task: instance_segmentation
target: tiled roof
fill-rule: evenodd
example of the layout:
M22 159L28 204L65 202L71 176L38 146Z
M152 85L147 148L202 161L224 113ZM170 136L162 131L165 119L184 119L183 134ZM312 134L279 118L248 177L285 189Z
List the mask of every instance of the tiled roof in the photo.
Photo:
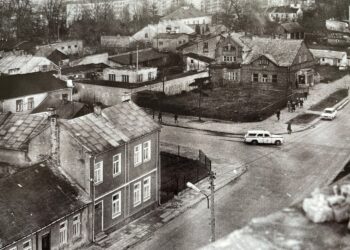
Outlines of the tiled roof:
M284 29L288 32L303 32L304 30L304 28L297 22L291 22L287 23L282 23L281 25L283 28Z
M183 19L199 17L209 16L209 15L195 8L185 6L187 7L182 7L163 17L162 20L172 20Z
M253 37L255 38L243 40L251 49L251 50L245 59L244 58L243 64L249 64L263 55L279 66L286 67L291 66L296 58L297 54L303 43L303 40L293 40L277 39L263 38Z
M53 76L53 72L37 72L35 73L25 74L5 76L0 76L0 99L8 99L23 96L35 94L48 92L61 89L67 88L66 82L59 79Z
M24 115L20 114L8 114L0 114L0 127L0 148L3 148L15 150L19 150L26 149L26 144L29 140L31 138L35 136L43 130L48 124L48 113L34 114L28 114Z
M41 163L6 177L0 179L0 247L4 247L29 235L37 231L63 217L86 206L90 202L84 193L74 186L60 173L54 167L48 166L48 163Z
M67 129L67 131L79 141L93 153L99 153L119 146L129 141L156 130L160 128L158 124L153 121L144 111L132 102L124 102L102 110L102 114L98 116L93 113L77 118L70 120L61 120L63 127Z
M10 69L19 69L18 74L23 74L31 72L37 67L41 65L49 65L53 63L45 57L34 56L30 55L11 55L0 59L0 72L5 73L3 74L8 74Z
M191 53L187 53L183 55L186 57L189 57L195 59L205 62L210 63L216 60L202 55L199 55L195 53L189 52Z
M153 49L146 49L144 50L140 50L138 53L138 59L139 63L160 59L169 56L165 53L162 53L157 51ZM118 63L122 65L127 65L136 64L137 55L137 51L131 51L133 52L129 52L132 54L131 58L129 53L125 54L119 55L114 55L109 57L109 60L114 61L112 62Z

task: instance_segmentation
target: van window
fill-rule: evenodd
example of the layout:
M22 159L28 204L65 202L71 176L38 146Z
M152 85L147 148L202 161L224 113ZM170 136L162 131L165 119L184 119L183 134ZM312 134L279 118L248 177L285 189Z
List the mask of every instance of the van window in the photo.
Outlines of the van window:
M264 134L264 137L270 137L270 135L268 134Z
M263 137L263 134L258 134L257 137Z
M256 135L256 133L249 133L248 136L250 136L255 137Z

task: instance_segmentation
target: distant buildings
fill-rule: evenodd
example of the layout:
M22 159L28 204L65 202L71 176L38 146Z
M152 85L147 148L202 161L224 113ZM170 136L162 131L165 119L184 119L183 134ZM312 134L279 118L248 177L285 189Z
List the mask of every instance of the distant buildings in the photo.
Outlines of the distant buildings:
M314 56L317 60L317 62L321 65L325 65L336 66L344 69L348 67L349 65L347 55L348 54L344 51L336 51L326 50L312 49L310 50Z
M53 51L58 50L65 54L66 55L77 55L75 54L81 55L83 52L83 41L81 40L68 40L66 41L59 42L43 45L37 45L35 48L35 53L36 55L45 56L49 56Z
M272 7L267 9L267 11L266 11L270 21L275 22L291 22L296 21L300 18L302 18L303 12L300 7L299 9L290 7L291 6L280 6L276 7Z
M287 23L283 23L278 26L276 30L276 37L280 38L289 39L304 39L305 35L305 31L303 27L297 22L291 22Z
M129 48L131 44L133 41L131 37L129 36L122 36L119 35L115 36L101 36L101 46L107 48L111 48L124 49Z
M189 41L189 36L188 34L176 33L161 33L154 37L153 40L153 48L158 49L156 50L162 51L169 52L167 51L176 52L177 48L180 46L187 44Z
M130 66L125 66L123 67L111 68L107 68L103 70L103 80L106 80L127 83L141 83L154 80L157 76L157 68L147 67L138 67L138 68Z

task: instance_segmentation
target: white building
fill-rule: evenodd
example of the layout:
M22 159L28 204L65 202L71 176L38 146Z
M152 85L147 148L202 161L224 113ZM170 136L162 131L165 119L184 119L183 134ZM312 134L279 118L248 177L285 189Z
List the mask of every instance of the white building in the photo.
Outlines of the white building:
M63 41L49 44L36 46L36 52L35 54L39 56L48 56L54 51L57 49L66 55L70 55L81 54L83 51L83 41L81 40L70 40L66 41Z
M327 20L326 21L326 28L331 31L344 32L350 32L349 27L349 23L345 21L338 21L333 19L329 19Z
M153 67L134 67L124 66L126 67L111 68L107 68L103 70L103 80L107 80L116 82L133 83L141 83L149 81L156 79L157 75L157 68Z
M296 9L289 6L280 6L276 7L272 7L267 10L267 14L271 22L291 22L296 21L303 16L303 11L300 9Z
M196 25L209 25L212 23L212 19L211 15L209 15L195 8L187 6L185 6L176 10L168 15L163 17L161 20L166 21L172 20L176 20L180 21L184 24L194 27Z
M324 65L335 66L342 68L346 68L349 64L347 56L347 53L344 51L334 51L326 50L310 49L310 50L313 55L318 61L320 65Z

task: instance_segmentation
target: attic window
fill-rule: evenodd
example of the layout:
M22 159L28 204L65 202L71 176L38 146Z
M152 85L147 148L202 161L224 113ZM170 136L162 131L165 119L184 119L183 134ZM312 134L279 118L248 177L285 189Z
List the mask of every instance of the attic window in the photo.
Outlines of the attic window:
M259 60L259 65L268 65L269 63L270 62L266 59L263 59L263 58Z

